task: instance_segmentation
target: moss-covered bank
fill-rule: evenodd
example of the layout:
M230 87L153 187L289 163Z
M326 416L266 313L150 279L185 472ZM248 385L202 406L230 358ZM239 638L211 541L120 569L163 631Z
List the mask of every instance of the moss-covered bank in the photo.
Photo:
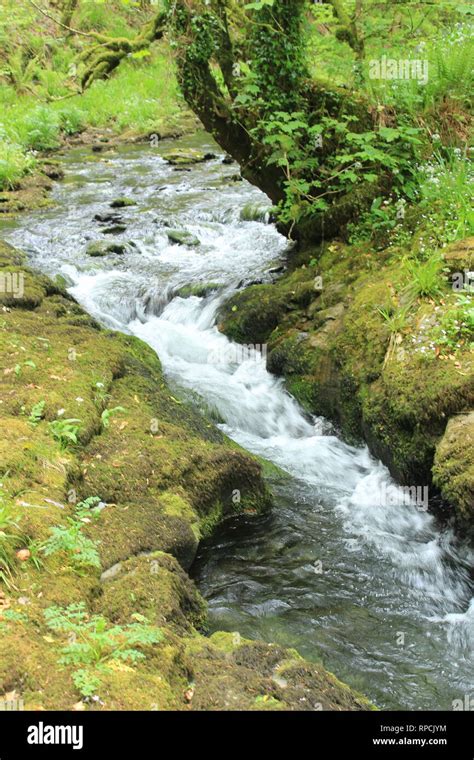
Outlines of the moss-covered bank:
M270 507L270 498L261 476L261 464L232 444L207 420L169 393L156 354L137 338L102 330L58 285L28 269L21 253L0 242L1 307L0 336L2 367L0 460L0 699L23 699L26 709L370 709L370 705L320 666L303 661L297 653L268 643L243 641L238 634L220 633L205 637L206 613L205 603L185 571L192 563L200 537L209 533L218 521L237 512L257 513ZM67 615L69 627L57 623Z
M447 502L448 514L453 514L462 532L474 531L473 416L465 414L473 407L474 389L470 337L457 312L460 295L451 285L460 274L473 269L474 242L472 238L449 246L440 265L441 292L435 297L420 297L413 293L414 284L398 250L375 251L367 244L351 246L337 242L292 254L287 271L274 285L254 285L237 293L222 307L220 329L237 342L268 344L268 370L285 378L288 389L309 412L334 420L349 441L365 440L374 454L387 464L397 481L408 486L431 486L432 503L439 503L439 491Z

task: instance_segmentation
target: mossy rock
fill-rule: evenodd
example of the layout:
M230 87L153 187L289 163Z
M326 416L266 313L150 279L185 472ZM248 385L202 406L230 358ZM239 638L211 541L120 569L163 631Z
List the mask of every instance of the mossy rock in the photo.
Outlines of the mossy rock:
M434 483L440 490L445 499L454 505L457 519L464 527L468 526L472 537L474 537L474 412L456 415L449 420L445 433L437 445L435 454L433 471Z
M188 247L198 247L200 244L200 240L194 235L186 231L174 230L167 230L167 234L169 241L173 244L180 245Z
M132 199L125 197L120 197L115 199L109 204L111 208L124 208L136 205L136 201Z
M98 542L102 567L105 570L117 563L142 553L160 551L174 555L185 569L190 567L197 551L198 539L189 521L179 516L164 515L159 503L155 503L151 497L145 503L123 503L119 506L108 506L104 509L99 523L86 532ZM196 515L193 521L197 522Z
M97 241L87 245L86 254L92 257L104 257L110 254L124 254L126 250L126 244L119 242Z
M196 588L175 558L163 552L155 552L147 555L136 557L119 564L111 578L102 584L102 591L95 603L95 609L103 614L114 623L127 624L135 613L141 614L158 626L171 625L179 632L192 633L194 629L202 628L206 621L206 605Z
M218 283L210 282L208 283L205 282L201 283L196 283L183 286L175 293L182 298L188 298L192 296L203 298L207 297L211 293L216 291L221 287Z
M474 271L474 236L464 240L455 242L449 245L443 252L443 260L450 274L463 273L466 271L470 272Z
M205 153L192 149L177 149L166 153L163 157L168 163L174 166L183 166L201 163L216 157L215 154L209 153Z
M236 633L219 633L212 634L206 645L199 641L188 644L187 651L193 665L193 709L234 710L309 710L368 710L373 708L367 700L340 682L320 666L307 663L295 652L273 644L246 641Z
M240 343L257 344L264 344L278 324L285 311L285 298L269 286L261 285L253 285L237 293L228 301L224 304L219 313L219 329L233 340Z
M38 307L41 303L46 293L46 291L41 281L34 277L28 269L12 266L2 267L0 271L0 305L7 307L14 307L32 310Z

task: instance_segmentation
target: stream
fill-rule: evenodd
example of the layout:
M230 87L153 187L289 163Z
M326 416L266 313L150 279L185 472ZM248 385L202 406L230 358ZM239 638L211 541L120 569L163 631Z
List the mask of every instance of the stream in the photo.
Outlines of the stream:
M220 303L237 288L254 281L271 282L285 258L288 243L267 220L268 198L244 181L237 181L238 166L223 164L223 155L208 135L200 134L157 145L124 146L104 156L83 148L68 152L62 160L66 176L53 190L56 206L0 223L0 235L27 252L34 267L50 275L63 274L75 298L105 326L137 335L157 351L170 384L210 415L219 427L240 445L278 465L287 475L271 477L275 506L271 513L259 518L243 516L226 522L200 548L192 573L209 606L211 630L228 630L295 648L307 658L318 661L384 709L429 710L452 709L452 701L474 693L474 605L469 570L473 555L429 514L407 500L384 466L365 449L346 445L324 419L309 417L285 390L281 380L267 373L264 358L256 349L244 352L216 330L216 316ZM212 151L215 159L177 170L161 156L178 147ZM123 195L134 200L135 205L115 210L127 229L113 236L102 232L108 225L95 219L96 215L111 213L110 202ZM85 252L89 243L111 239L126 243L126 252L93 259ZM173 229L198 238L200 245L173 245L168 236ZM180 297L180 287L204 284L204 296Z

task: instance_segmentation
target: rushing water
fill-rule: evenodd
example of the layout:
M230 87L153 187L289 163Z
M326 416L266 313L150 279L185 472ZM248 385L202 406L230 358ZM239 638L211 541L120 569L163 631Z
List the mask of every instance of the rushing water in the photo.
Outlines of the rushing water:
M69 281L71 294L105 325L137 335L157 350L169 380L205 407L228 435L248 449L278 464L288 475L274 478L275 509L269 516L228 521L201 549L193 573L209 604L213 629L239 630L244 636L264 638L297 648L305 657L316 659L385 708L420 709L450 709L452 700L473 693L474 605L469 575L469 551L457 545L450 531L438 528L433 517L407 501L382 464L371 457L367 449L350 447L341 441L323 419L308 418L280 382L266 371L264 358L255 350L244 356L216 329L216 313L223 298L244 283L256 280L270 281L285 252L286 242L269 223L243 220L242 211L249 204L265 209L268 199L245 182L235 181L236 165L223 165L222 156L178 172L160 157L171 145L158 148L130 147L94 161L88 151L77 151L65 157L66 180L55 187L56 206L3 225L3 236L28 252L35 267L52 275L61 272ZM133 198L137 204L118 211L128 229L116 237L127 242L126 252L94 260L84 253L89 242L109 238L95 215L110 212L109 202L121 195ZM201 245L192 247L171 244L167 234L170 228L187 231L199 239ZM204 297L176 295L183 285L215 282L217 286ZM207 136L195 136L179 143L216 151Z

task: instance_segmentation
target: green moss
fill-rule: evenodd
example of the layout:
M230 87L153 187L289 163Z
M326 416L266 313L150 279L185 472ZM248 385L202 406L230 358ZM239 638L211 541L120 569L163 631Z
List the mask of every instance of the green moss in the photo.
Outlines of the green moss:
M126 245L123 243L103 241L97 241L87 245L86 254L92 257L103 257L109 254L123 254L126 249Z
M113 208L122 208L129 207L135 205L136 205L136 201L132 199L124 197L120 197L120 198L115 199L110 203L110 207Z
M198 238L187 231L175 230L168 230L167 235L170 242L174 244L187 246L190 247L196 247L200 245L200 241Z
M212 282L207 283L203 282L186 285L182 287L177 291L177 295L183 298L187 298L191 296L202 297L206 297L210 293L214 291L219 289L220 285L216 283Z
M202 628L206 620L206 605L193 583L186 574L175 558L163 552L155 552L144 556L136 557L121 563L110 578L103 583L100 594L94 603L94 608L114 623L123 624L129 623L133 615L138 613L145 616L150 622L160 627L171 626L178 632L192 633L193 628Z
M448 424L444 435L437 444L433 470L434 482L446 499L455 506L457 520L464 527L468 527L472 535L473 531L474 515L474 412L454 416Z
M254 285L234 295L222 308L219 316L221 321L219 327L228 337L240 343L259 344L265 343L276 326L284 312L284 299L279 293L274 291L268 286Z
M163 156L170 164L178 166L183 166L204 162L210 158L209 154L205 154L199 151L192 149L178 149L169 151Z

